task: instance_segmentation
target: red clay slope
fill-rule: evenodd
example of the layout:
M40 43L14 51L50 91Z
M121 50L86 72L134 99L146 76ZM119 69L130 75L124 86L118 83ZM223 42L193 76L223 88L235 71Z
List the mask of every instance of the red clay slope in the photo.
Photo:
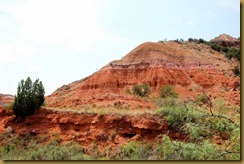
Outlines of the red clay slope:
M235 91L235 89L239 84L240 78L234 76L232 70L235 65L237 65L236 61L231 61L225 58L224 55L213 50L208 45L187 42L185 43L179 43L172 41L167 42L147 42L140 45L130 52L120 60L113 61L108 64L92 75L86 78L61 87L52 94L46 98L49 107L78 107L89 104L105 107L121 104L127 104L130 109L141 107L150 108L156 108L151 104L136 97L125 93L127 87L131 89L136 84L146 83L149 84L152 90L152 95L157 95L158 92L161 86L168 84L174 85L175 90L178 92L180 97L184 98L188 97L193 98L198 92L206 92L207 94L211 94L211 98L222 97L228 101L236 104L240 104L240 91Z

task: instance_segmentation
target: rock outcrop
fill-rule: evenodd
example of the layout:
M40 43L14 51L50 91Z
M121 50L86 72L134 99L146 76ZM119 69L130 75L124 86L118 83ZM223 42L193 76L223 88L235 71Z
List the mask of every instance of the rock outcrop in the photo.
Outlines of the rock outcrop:
M151 109L156 108L153 104L138 98L130 94L126 94L125 90L128 89L132 92L132 87L136 84L140 84L145 83L150 85L152 91L151 95L157 95L160 87L169 84L173 85L175 90L178 92L180 97L188 97L193 98L197 93L202 92L209 93L216 92L216 95L220 95L224 92L227 92L232 89L233 83L236 79L232 71L233 68L236 63L225 58L222 53L214 51L208 45L187 42L183 43L179 43L172 41L166 42L147 42L140 45L134 49L121 59L113 61L104 66L97 72L86 78L61 87L52 94L46 98L49 107L77 107L92 103L95 106L104 106L102 107L121 105L128 106L129 109L137 108L139 107ZM239 94L238 96L236 104L240 103ZM225 98L228 102L228 97L224 97Z
M127 143L132 140L136 140L141 141L145 139L149 142L155 142L158 135L167 133L172 139L183 140L185 136L184 134L177 135L173 130L169 128L164 118L157 116L149 114L138 115L134 116L127 115L126 117L121 115L110 115L88 114L82 114L64 111L55 111L42 109L34 114L35 115L28 116L28 119L23 120L16 122L13 112L8 112L2 107L0 107L0 134L8 134L14 133L20 136L24 136L28 135L35 136L42 136L44 135L48 137L47 143L55 139L55 134L59 134L60 142L68 142L75 141L82 144L82 146L89 146L93 142L99 143L99 145L106 147L115 147L119 144Z

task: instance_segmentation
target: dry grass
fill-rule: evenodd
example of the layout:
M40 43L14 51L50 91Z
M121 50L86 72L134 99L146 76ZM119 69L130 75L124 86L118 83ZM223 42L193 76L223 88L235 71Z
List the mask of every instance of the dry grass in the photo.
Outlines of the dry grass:
M78 108L47 108L45 109L59 112L68 112L82 114L91 114L106 115L111 114L128 115L133 115L150 114L154 114L155 112L151 110L143 110L139 109L137 110L119 109L113 107L99 108L100 107L94 108L90 105L88 105Z

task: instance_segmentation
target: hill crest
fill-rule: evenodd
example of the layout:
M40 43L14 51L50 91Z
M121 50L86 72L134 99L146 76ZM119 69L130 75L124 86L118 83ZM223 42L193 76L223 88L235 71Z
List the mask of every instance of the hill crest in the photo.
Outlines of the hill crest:
M238 40L238 39L231 36L227 34L223 34L219 35L220 36L213 38L215 39L213 39L209 41L217 44L221 46L234 47L239 48L240 46L240 40Z

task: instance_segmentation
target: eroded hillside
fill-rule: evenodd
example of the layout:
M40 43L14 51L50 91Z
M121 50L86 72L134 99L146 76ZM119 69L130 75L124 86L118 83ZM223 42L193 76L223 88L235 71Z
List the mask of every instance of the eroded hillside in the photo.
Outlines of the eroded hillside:
M210 46L193 42L182 42L169 41L167 42L147 42L140 45L127 54L122 59L110 62L94 74L84 79L63 86L47 97L48 106L53 107L80 107L89 104L91 104L96 107L110 107L120 103L130 109L135 109L139 107L149 109L153 109L157 108L154 104L142 100L131 94L126 94L126 89L128 89L132 92L133 86L137 84L149 84L151 91L151 95L157 96L160 87L168 84L173 85L181 98L186 99L193 99L199 93L204 93L208 95L213 99L220 97L231 103L240 104L240 91L235 89L240 85L240 78L234 75L232 70L238 61L228 59L221 53L213 50Z

